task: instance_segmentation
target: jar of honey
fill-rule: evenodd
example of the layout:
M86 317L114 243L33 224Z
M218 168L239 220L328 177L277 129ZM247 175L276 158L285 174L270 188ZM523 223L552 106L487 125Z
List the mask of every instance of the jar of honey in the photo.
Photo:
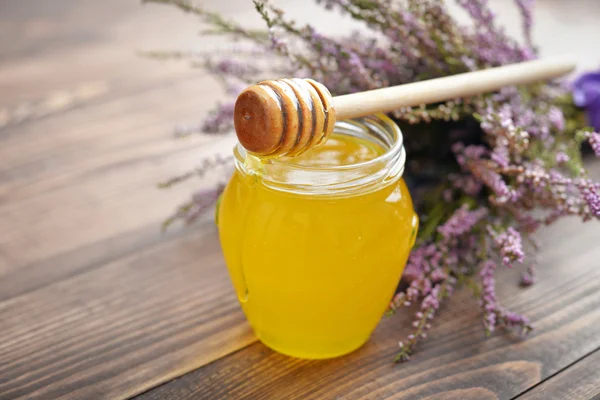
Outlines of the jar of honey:
M243 310L257 337L267 346L281 353L301 358L316 359L335 357L351 352L366 342L382 316L394 293L416 237L418 221L409 192L402 178L405 156L401 131L393 121L382 114L356 119L338 121L330 138L324 144L298 157L259 158L249 154L240 144L234 149L236 169L223 194L217 216L221 244L232 282Z

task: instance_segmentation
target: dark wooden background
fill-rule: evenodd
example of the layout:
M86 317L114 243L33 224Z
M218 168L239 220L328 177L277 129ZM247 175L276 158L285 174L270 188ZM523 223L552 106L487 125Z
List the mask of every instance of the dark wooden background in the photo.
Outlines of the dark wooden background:
M160 221L194 189L210 183L211 177L165 191L156 190L156 182L193 167L204 154L229 151L234 138L173 140L171 133L176 123L196 123L222 94L215 80L181 63L162 63L138 57L135 51L154 49L187 49L222 51L225 44L198 36L199 22L169 8L130 1L64 0L5 0L0 3L0 399L116 399L138 396L143 399L186 398L227 399L384 399L591 398L600 394L600 269L599 224L565 220L541 232L544 249L538 284L525 290L517 286L519 271L501 270L497 291L504 305L530 316L537 328L526 341L500 334L485 340L476 303L467 292L459 292L440 312L429 338L411 362L398 366L391 362L399 340L406 334L410 316L402 314L382 321L371 342L350 356L328 361L301 361L280 356L256 342L237 304L223 262L214 225L209 216L191 228L159 232ZM600 57L598 48L600 3L592 0L569 2L539 0L537 38L545 55L573 52L583 67L597 67ZM309 18L331 32L346 30L352 23L342 18L335 26L311 4L282 1L300 21ZM249 1L207 1L202 4L248 23L259 24ZM511 1L493 1L511 32L520 29ZM594 175L600 178L600 168L593 164Z

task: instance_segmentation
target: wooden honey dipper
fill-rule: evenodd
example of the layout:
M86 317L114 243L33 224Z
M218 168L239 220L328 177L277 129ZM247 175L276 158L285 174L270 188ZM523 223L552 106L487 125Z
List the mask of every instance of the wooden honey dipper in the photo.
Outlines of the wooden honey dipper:
M281 79L261 82L245 89L238 97L234 111L234 123L238 139L244 148L258 156L296 156L324 142L332 133L336 119L356 118L379 112L388 112L399 108L439 102L494 91L506 86L532 83L557 77L571 72L575 67L574 62L564 59L530 61L407 84L333 97L325 86L311 79Z

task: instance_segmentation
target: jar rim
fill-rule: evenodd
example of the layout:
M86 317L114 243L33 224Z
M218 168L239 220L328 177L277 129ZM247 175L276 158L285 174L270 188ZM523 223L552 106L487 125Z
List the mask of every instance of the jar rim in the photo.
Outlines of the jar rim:
M315 166L296 164L284 158L276 158L261 160L248 152L238 143L234 150L236 168L242 172L260 174L265 185L275 189L304 194L349 194L353 192L365 193L393 180L398 179L402 176L406 156L404 148L402 131L394 121L385 114L379 113L359 118L337 121L333 132L355 136L359 134L368 135L370 140L374 140L384 147L385 151L373 159L345 165L323 166ZM337 181L333 182L329 179L324 179L323 173L338 177Z

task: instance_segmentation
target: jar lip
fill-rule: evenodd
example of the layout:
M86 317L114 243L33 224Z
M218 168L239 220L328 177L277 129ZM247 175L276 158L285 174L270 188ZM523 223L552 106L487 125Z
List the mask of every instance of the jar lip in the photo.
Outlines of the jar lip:
M393 132L396 139L394 143L389 147L380 155L372 159L351 164L335 166L314 166L298 164L279 158L268 159L270 164L278 164L290 169L301 169L309 171L320 171L324 170L339 171L346 171L361 168L367 168L373 165L389 162L403 147L403 136L401 130L393 120L383 113L378 113L372 115L385 123ZM238 143L236 149L241 157L244 158L251 154Z
M333 165L319 166L299 165L292 162L276 158L265 160L252 155L248 152L238 143L234 150L234 159L237 170L243 174L260 175L262 184L270 188L290 193L333 196L344 196L365 193L376 190L395 182L401 177L404 171L406 156L403 144L403 136L401 130L392 119L380 113L358 118L338 121L333 131L344 135L360 137L366 137L382 145L385 151L373 159L340 166Z

